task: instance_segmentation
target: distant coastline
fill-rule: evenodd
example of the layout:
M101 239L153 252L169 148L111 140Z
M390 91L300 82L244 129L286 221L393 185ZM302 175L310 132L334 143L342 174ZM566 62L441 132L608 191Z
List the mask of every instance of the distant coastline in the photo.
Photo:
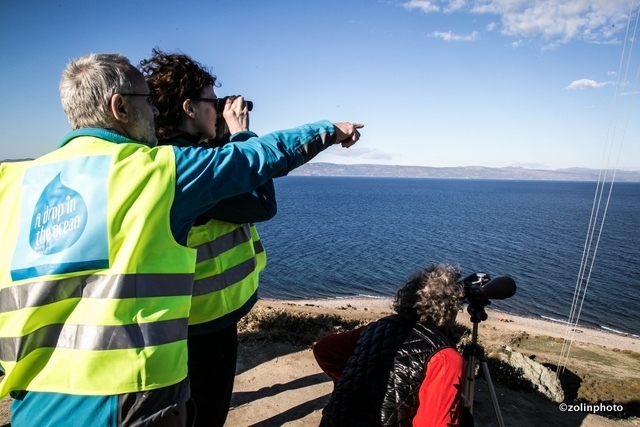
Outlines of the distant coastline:
M598 181L601 174L600 170L584 168L568 168L552 170L540 169L531 169L520 167L509 167L497 168L477 166L457 167L437 167L363 164L345 165L319 162L312 162L304 165L290 172L289 176L311 176L376 177L420 178L455 179L523 180L560 181ZM615 182L640 182L640 171L616 170L615 175ZM0 163L24 161L33 159L3 159ZM614 172L609 169L605 181L610 182Z
M422 178L457 179L523 180L566 181L599 181L600 170L583 168L571 168L551 170L539 169L530 169L519 167L512 167L494 168L477 166L461 167L394 166L388 165L362 164L346 165L316 162L306 164L288 174L292 176L332 176ZM640 182L640 171L632 171L616 170L615 175L615 182ZM614 171L608 170L606 182L610 182Z
M4 162L8 163L13 162L17 162L33 160L34 159L28 158L23 158L19 159L4 159L0 161L0 163L4 163Z

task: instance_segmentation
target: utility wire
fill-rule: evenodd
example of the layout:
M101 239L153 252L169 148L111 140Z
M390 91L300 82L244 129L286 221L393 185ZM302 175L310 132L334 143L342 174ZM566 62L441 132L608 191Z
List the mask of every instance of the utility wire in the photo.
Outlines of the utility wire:
M603 165L600 171L596 188L593 205L574 294L559 360L556 375L558 379L565 370L581 312L594 265L597 251L599 245L620 159L633 104L640 75L640 65L637 70L633 90L630 95L629 104L616 159L609 185L606 199L600 221L600 209L609 171L609 164L614 146L615 136L621 108L623 94L620 89L625 86L628 78L634 44L640 17L640 7L636 13L635 25L632 38L629 37L635 0L632 0L628 19L626 32L620 62L610 121L603 154ZM631 40L623 79L621 84L621 77L625 56L627 40ZM598 230L597 237L591 253L596 228Z

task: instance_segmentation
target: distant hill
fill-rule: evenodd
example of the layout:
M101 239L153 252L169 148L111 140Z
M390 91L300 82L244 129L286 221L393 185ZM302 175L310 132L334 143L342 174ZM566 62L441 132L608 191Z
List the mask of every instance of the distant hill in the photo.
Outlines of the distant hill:
M34 160L29 158L25 158L23 159L8 159L0 160L0 163L7 162L19 162L21 161Z
M493 168L476 166L466 167L432 167L410 166L393 166L368 164L346 165L313 162L305 165L291 172L289 176L351 176L374 177L402 177L425 178L477 179L516 180L547 180L570 181L598 181L600 170L581 168L572 168L552 170L536 169L529 169L518 167ZM615 177L615 182L640 182L640 171L627 171L617 170ZM613 171L608 171L607 176L607 181L611 180Z
M580 168L571 168L551 170L516 167L493 168L477 166L463 167L433 167L411 166L397 166L366 164L346 165L317 162L304 165L292 171L289 176L350 176L373 177L400 177L425 178L520 180L586 181L598 181L600 170ZM631 171L617 170L615 177L615 182L640 182L640 171ZM14 162L32 159L5 159L0 162ZM607 181L611 180L613 171L607 171Z

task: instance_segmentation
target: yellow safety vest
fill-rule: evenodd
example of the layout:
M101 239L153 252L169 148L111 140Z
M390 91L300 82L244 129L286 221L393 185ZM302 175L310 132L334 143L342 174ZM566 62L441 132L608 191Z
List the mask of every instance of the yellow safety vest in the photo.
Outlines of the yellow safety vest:
M171 232L168 215L174 197L175 181L175 160L171 147L152 148L132 143L115 144L93 137L77 137L64 147L33 161L0 164L0 239L7 250L0 255L0 363L5 371L5 378L0 384L0 397L17 390L87 395L111 395L156 389L178 383L187 376L187 328L196 251L177 244Z
M212 321L241 308L258 289L259 274L266 265L266 255L254 224L237 224L212 219L205 224L193 227L188 236L188 246L197 249L197 255L191 312L189 318L189 324L194 325Z

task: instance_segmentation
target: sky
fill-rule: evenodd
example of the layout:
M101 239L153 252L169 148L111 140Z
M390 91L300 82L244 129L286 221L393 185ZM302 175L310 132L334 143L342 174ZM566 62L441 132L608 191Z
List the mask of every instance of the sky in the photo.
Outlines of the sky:
M640 170L640 105L636 105L640 46L634 46L639 0L210 0L11 1L0 0L0 159L33 158L55 149L70 128L60 105L58 83L68 61L90 53L122 53L136 65L156 47L169 52L183 52L210 69L221 85L216 91L217 96L240 94L254 102L250 128L259 135L324 119L364 123L361 141L349 150L334 146L317 157L316 161L344 164L372 164L444 167L458 166L517 167L552 169L575 167Z

